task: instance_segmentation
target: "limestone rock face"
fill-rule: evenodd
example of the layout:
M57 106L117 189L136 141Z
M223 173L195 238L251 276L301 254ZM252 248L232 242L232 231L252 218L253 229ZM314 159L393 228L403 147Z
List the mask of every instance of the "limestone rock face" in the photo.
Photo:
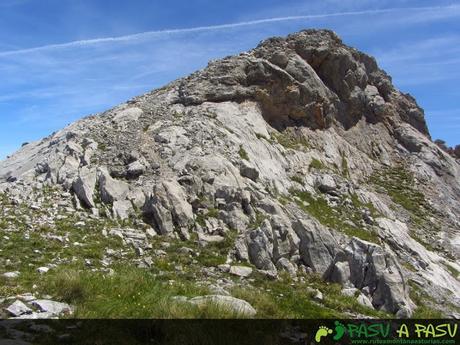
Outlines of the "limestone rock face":
M138 267L152 267L153 257L165 257L171 239L194 241L202 248L215 245L231 247L215 267L202 267L208 277L229 274L245 283L260 275L268 279L279 279L286 274L300 281L305 274L320 275L323 279L340 284L366 306L408 318L416 307L410 297L411 287L429 297L427 304L446 306L444 312L449 313L460 307L460 282L457 273L460 269L460 164L431 141L422 110L411 96L397 90L386 73L379 68L375 59L344 44L336 34L327 30L305 30L288 36L267 39L251 51L211 62L206 68L102 113L82 119L40 141L28 144L0 164L0 197L9 206L0 208L0 215L9 223L1 232L25 231L25 239L37 228L47 228L64 219L62 213L77 214L83 219L77 227L105 217L120 230L102 229L104 236L116 236L127 246L134 246ZM36 211L19 226L10 220L12 205ZM48 233L46 239L70 245L68 234ZM229 296L204 298L212 302L234 305ZM165 239L158 249L148 241L157 235ZM21 272L0 272L13 281ZM136 233L122 228L127 222L135 228ZM52 202L44 202L50 191L54 191ZM104 257L102 267L110 266L110 257ZM0 258L0 267L8 267L8 263ZM91 268L91 260L84 263Z
M75 181L73 182L72 187L73 191L84 205L91 208L95 207L94 198L94 193L96 185L97 173L95 169L89 169L86 167L82 167Z
M153 224L161 234L165 234L172 233L176 227L186 232L188 231L188 226L193 223L194 217L192 206L188 203L186 194L180 184L176 181L171 180L169 181L165 181L155 186L154 191L145 205L145 213L150 217Z
M106 169L103 168L99 170L99 184L100 188L101 200L105 203L110 204L116 201L120 201L125 199L129 190L129 185L122 181L112 178Z
M299 252L302 259L313 271L323 275L326 273L334 259L336 252L339 248L337 241L333 237L327 228L323 227L315 221L311 220L300 220L293 224L293 228L300 239Z
M343 253L337 256L332 275L337 282L348 281L357 288L368 292L373 306L378 309L394 313L398 312L402 309L411 310L413 306L408 294L408 287L403 276L402 271L393 255L378 245L361 240L357 238L353 238L345 248Z

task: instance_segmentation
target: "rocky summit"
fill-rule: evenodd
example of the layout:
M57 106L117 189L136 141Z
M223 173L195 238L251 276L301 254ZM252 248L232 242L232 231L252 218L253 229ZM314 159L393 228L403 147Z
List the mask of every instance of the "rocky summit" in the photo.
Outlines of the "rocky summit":
M334 317L339 316L460 317L460 162L432 143L422 110L411 96L397 90L375 59L344 44L336 34L327 30L307 30L287 36L267 39L250 51L210 62L206 68L100 114L84 118L42 140L27 144L0 164L0 267L1 273L0 300L4 317L40 316L32 309L45 295L55 303L67 303L76 317L217 317L224 315L251 317ZM38 302L21 302L21 294L36 296Z

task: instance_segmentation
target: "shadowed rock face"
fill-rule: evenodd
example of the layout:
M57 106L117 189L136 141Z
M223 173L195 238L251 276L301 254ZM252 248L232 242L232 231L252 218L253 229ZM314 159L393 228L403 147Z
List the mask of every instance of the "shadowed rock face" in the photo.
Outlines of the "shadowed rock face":
M204 69L100 114L83 119L41 141L26 145L11 157L0 163L0 193L10 202L40 209L48 216L30 220L29 227L52 226L61 206L84 217L102 220L106 217L123 224L129 218L141 228L146 227L148 236L139 230L117 228L111 232L136 245L137 254L154 250L148 239L157 235L191 241L197 238L200 245L225 241L237 236L226 258L231 273L244 262L273 280L283 270L293 277L301 273L321 275L323 279L338 283L371 307L404 317L410 316L415 307L409 295L409 283L417 286L436 303L451 306L442 311L449 315L449 308L460 307L460 283L455 274L460 268L460 164L431 142L422 111L413 98L396 90L385 72L379 69L373 58L343 44L333 32L325 30L306 30L286 37L267 39L251 51L212 62ZM50 186L61 190L60 201L46 202L46 190ZM12 207L0 208L0 215L8 220ZM137 234L132 242L127 233Z

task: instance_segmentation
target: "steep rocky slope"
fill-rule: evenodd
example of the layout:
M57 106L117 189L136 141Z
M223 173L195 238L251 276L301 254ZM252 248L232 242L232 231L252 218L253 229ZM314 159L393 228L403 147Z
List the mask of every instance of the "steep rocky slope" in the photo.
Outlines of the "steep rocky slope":
M67 219L68 227L58 240L66 247L79 246L68 239L73 228L91 225L81 240L88 242L94 234L123 239L121 253L132 245L135 254L125 255L126 260L146 269L155 264L151 257L166 254L157 246L176 239L205 248L220 243L229 243L223 262L205 267L209 275L251 275L251 270L240 266L250 266L266 279L281 279L286 273L296 281L308 275L320 275L323 280L342 285L344 294L354 296L365 306L409 318L417 307L436 307L442 304L444 316L457 316L460 305L459 257L460 253L460 164L431 141L422 110L411 96L395 89L389 76L379 68L373 58L347 46L330 30L306 30L286 37L267 39L251 51L209 63L207 68L100 114L83 119L38 142L28 144L0 164L0 191L2 195L1 233L8 239L18 236L25 247L24 237L37 235L50 241L57 240L59 226ZM65 260L62 250L47 251L45 265L53 269L70 261L87 260L84 251ZM97 271L110 269L113 250L102 245L96 248L104 256L85 264ZM0 251L0 262L4 272L22 267L12 250ZM93 222L105 222L101 230Z

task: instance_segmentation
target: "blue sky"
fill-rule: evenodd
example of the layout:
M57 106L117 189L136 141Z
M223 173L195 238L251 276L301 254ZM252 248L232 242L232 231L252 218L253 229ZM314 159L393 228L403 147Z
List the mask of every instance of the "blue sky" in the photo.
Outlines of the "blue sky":
M381 67L391 75L398 89L413 94L424 109L433 138L442 138L451 145L460 144L460 1L320 0L316 1L274 0L255 1L241 0L155 1L151 0L113 1L95 0L0 0L0 159L15 150L23 143L39 139L83 116L102 111L139 94L143 93L205 66L209 60L233 54L252 48L261 40L270 36L283 35L306 28L329 28L337 32L346 43L375 56Z

